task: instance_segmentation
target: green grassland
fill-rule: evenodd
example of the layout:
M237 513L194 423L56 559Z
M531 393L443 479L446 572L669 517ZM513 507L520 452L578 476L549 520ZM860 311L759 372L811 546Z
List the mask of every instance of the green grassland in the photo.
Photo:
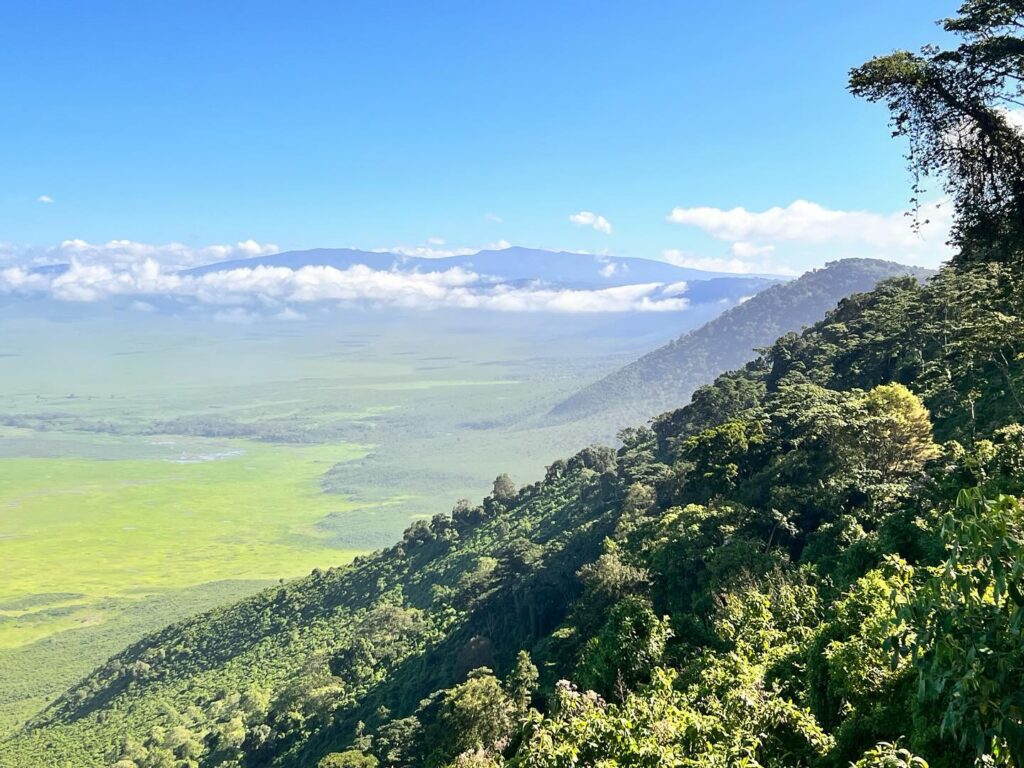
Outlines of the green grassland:
M0 494L5 578L0 585L0 648L20 646L61 629L102 621L97 599L132 596L230 578L253 580L292 576L347 559L353 552L335 547L314 524L325 515L349 512L354 505L320 490L318 478L331 465L365 455L365 449L355 446L272 446L249 441L167 438L159 441L169 455L165 458L102 460L75 458L8 458L0 463ZM49 596L53 599L24 603L25 596Z
M237 598L280 578L289 578L348 561L358 550L339 546L315 523L325 516L372 515L374 510L321 491L318 479L328 466L366 454L359 446L273 445L250 441L195 438L129 439L99 435L25 434L27 430L4 429L0 441L9 448L30 439L39 452L76 445L88 446L95 457L23 457L0 460L0 528L4 577L0 584L0 728L22 721L84 672L130 641L172 619ZM140 458L95 458L125 453L134 445Z
M233 601L268 585L340 563L393 542L412 519L446 511L459 496L478 498L501 470L527 482L542 474L545 464L592 439L585 426L546 427L541 416L566 392L632 356L653 339L601 333L600 342L578 343L587 326L553 330L540 319L501 320L423 315L411 323L376 314L290 324L227 326L166 317L5 318L0 307L0 515L0 734L16 727L95 666L140 637L182 617Z

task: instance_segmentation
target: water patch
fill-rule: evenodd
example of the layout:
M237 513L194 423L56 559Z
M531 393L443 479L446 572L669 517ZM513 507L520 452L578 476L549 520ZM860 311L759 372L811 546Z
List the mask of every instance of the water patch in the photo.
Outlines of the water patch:
M179 464L192 464L205 463L230 459L244 455L244 451L240 449L225 449L227 450L192 454L184 452L177 456L164 459L167 462Z

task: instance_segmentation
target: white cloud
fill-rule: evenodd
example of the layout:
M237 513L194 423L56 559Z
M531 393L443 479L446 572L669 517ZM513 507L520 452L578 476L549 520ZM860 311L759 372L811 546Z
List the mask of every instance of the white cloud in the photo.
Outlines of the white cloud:
M681 311L688 306L687 299L659 296L662 284L656 283L620 286L597 290L590 290L513 288L508 286L499 286L493 291L469 298L461 306L472 308L483 308L501 311L524 312L595 313L610 312L652 312Z
M154 261L169 269L180 269L227 260L244 259L276 253L280 249L272 243L262 244L250 239L230 245L189 246L179 243L156 245L126 240L112 240L105 243L92 243L79 239L64 240L57 247L26 253L35 263L46 264L76 262L82 265L122 265L141 264L148 260Z
M38 202L45 204L53 204L55 201L51 196L43 194L45 195L40 195L37 199Z
M556 312L565 313L681 311L688 306L685 299L664 291L660 282L621 286L598 290L576 290L556 288L540 284L514 285L499 283L462 268L427 271L376 270L361 264L342 270L328 266L308 266L297 269L257 265L189 276L164 265L153 254L167 256L162 247L118 241L116 245L92 246L79 240L63 244L61 253L72 255L66 270L34 270L30 264L0 269L0 293L47 294L57 300L71 302L96 302L115 297L129 298L131 308L141 312L154 310L153 297L162 296L214 307L213 318L219 322L248 323L267 317L282 320L301 320L305 315L303 308L333 304L427 309L447 307L513 312ZM104 264L98 259L100 252L117 257ZM180 261L180 254L174 249L170 262Z
M605 217L590 211L581 211L570 216L569 220L578 226L587 226L591 227L597 231L608 235L612 235L612 225Z
M736 242L731 245L731 251L733 255L740 259L748 259L760 256L766 256L771 254L776 250L774 245L758 245L751 243L740 241L742 242Z
M833 210L807 200L798 200L785 207L775 207L762 211L749 211L742 207L727 210L713 207L675 208L667 218L670 222L699 228L715 238L752 248L770 242L786 242L806 244L821 244L835 242L860 244L879 249L919 249L926 247L944 249L951 221L950 207L937 202L923 206L920 215L922 225L919 232L914 231L912 218L903 211L887 214L858 211Z
M90 302L116 295L146 295L178 292L182 288L184 280L176 274L163 272L158 262L150 258L141 262L118 269L107 265L81 262L74 258L68 269L54 278L50 284L49 289L53 296L61 300L70 301Z
M617 271L618 265L613 262L609 262L599 270L599 274L603 277L608 278L612 277Z
M445 244L445 239L438 237L430 237L427 241L429 245L439 246Z
M688 289L688 282L684 281L677 281L663 286L661 293L666 296L680 295L685 293Z
M35 273L21 266L12 266L0 270L0 293L32 293L45 291L48 289L50 280L48 276Z
M484 219L490 222L499 224L503 222L503 218L491 212L484 213Z
M700 269L707 272L728 272L732 274L770 273L779 274L794 274L797 272L778 266L768 266L763 262L757 262L739 258L720 258L705 256L696 256L674 247L662 252L662 258L672 264L690 269Z
M663 250L663 260L676 266L712 272L718 272L734 274L762 274L795 275L799 272L789 267L777 264L765 258L771 251L760 254L756 258L724 257L707 257L697 256L678 249Z

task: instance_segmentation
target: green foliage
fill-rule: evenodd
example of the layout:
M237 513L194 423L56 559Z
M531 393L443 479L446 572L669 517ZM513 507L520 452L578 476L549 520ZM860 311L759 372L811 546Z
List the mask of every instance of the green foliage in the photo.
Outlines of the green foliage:
M626 597L611 608L604 626L587 644L577 670L577 678L583 685L607 694L617 693L620 698L626 691L633 689L647 678L652 670L660 661L671 634L667 620L656 617L647 601L637 597Z
M619 765L653 766L693 766L711 764L700 760L709 757L708 737L714 725L712 721L689 708L682 695L673 689L673 674L659 670L651 687L640 694L630 694L621 705L609 705L592 692L581 693L566 681L558 684L553 717L535 721L534 731L511 764L523 768L567 768L578 765L610 766Z
M483 750L476 750L474 751L466 752L459 755L449 764L449 768L501 768L506 764L504 760L500 755L496 755Z
M492 494L495 499L499 501L506 501L514 497L516 490L515 484L511 479L508 474L503 473L494 480Z
M533 695L537 691L539 679L539 672L527 651L521 650L517 655L516 664L506 680L506 688L508 694L519 713L525 713L530 707Z
M592 601L611 603L632 594L642 591L648 580L647 570L628 563L623 560L620 546L613 541L606 540L603 552L599 558L580 569L578 576L585 586Z
M345 752L328 754L317 763L317 768L377 768L379 763L376 758L371 755L367 755L357 750L346 750Z
M514 703L505 692L499 680L486 667L471 672L469 679L446 692L441 708L440 723L444 739L439 748L453 757L458 754L475 750L500 751L507 743L513 728Z
M869 469L878 473L882 482L891 482L902 476L911 476L921 472L927 461L937 456L939 451L932 438L932 426L929 412L918 396L901 384L882 384L869 391L859 404L866 417L854 420L843 436L843 444L840 450L848 464L859 464L858 469Z
M422 736L422 725L414 715L406 718L391 721L383 725L378 729L374 742L374 750L381 763L390 768L412 768L422 750L421 742Z
M764 433L760 424L740 421L731 421L719 426L709 428L686 441L682 447L681 457L692 464L688 480L688 490L698 498L705 501L714 497L728 495L735 491L741 481L749 477L753 464L757 459L756 451L764 442Z
M851 71L850 88L855 95L888 105L895 134L909 139L909 165L916 176L915 195L919 194L921 176L941 176L956 207L955 239L966 248L957 259L994 257L1018 261L1024 240L1024 135L1013 126L1005 111L1017 105L1024 92L1024 47L1020 33L1024 12L1018 0L967 0L960 6L959 15L942 23L947 32L960 36L963 42L950 50L928 45L918 55L903 50L873 60Z
M875 747L865 752L859 760L852 764L853 768L928 768L928 763L923 759L914 755L909 751L893 743L881 742Z
M886 564L884 569L870 571L858 580L830 608L827 621L823 622L805 652L808 704L818 720L836 736L836 753L844 760L852 759L875 741L882 739L897 739L906 734L906 712L912 708L909 664L905 659L894 662L887 646L896 630L892 610L893 601L905 602L913 590L905 578L906 565L895 558Z
M900 604L899 615L907 625L897 644L900 656L912 658L919 671L921 698L939 701L943 711L941 729L957 737L961 745L981 755L991 753L1004 764L1024 765L1024 706L1020 682L1024 674L1024 645L1021 641L1024 614L1024 512L1016 499L1004 496L988 501L977 490L961 492L955 508L943 519L943 535L947 543L948 557L920 587L914 600Z
M678 692L673 672L656 668L650 685L626 697L622 704L609 704L592 692L581 693L565 680L558 685L553 715L532 722L533 732L511 763L526 768L560 768L578 765L613 766L617 765L658 766L730 766L734 765L801 766L826 753L831 743L807 713L774 697L760 695L752 689L740 689L723 701L702 691Z

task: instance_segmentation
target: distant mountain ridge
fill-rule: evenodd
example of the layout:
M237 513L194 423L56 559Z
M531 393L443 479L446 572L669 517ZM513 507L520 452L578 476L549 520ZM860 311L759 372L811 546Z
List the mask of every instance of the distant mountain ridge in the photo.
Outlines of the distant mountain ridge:
M932 273L928 270L875 259L844 259L807 273L793 281L774 285L716 317L704 325L653 351L634 362L585 387L553 408L551 416L570 420L599 415L606 419L610 416L624 424L632 420L645 419L686 403L696 389L724 372L741 366L756 355L755 350L765 347L784 334L797 331L818 321L842 299L854 294L872 290L879 282L893 277L910 275L921 279Z
M361 264L376 270L441 271L458 268L503 281L534 280L566 287L591 289L642 283L672 284L678 282L728 280L732 285L747 284L753 292L779 281L775 276L739 275L688 268L650 259L597 255L516 247L497 250L482 250L473 254L431 258L384 252L322 248L225 261L186 270L181 274L196 276L216 272L262 266L298 269L308 266L329 266L342 270Z
M698 270L649 259L513 247L435 258L393 252L322 248L227 260L189 268L163 267L158 270L182 280L155 281L140 277L144 271L123 263L97 275L87 272L91 264L59 263L27 266L34 290L41 294L58 290L63 297L118 300L129 306L140 298L151 308L175 312L194 298L195 282L211 276L260 269L276 269L278 273L264 277L286 284L289 274L306 268L327 267L346 273L342 275L318 274L313 279L353 284L355 290L352 299L357 301L367 270L415 278L462 270L459 280L475 292L536 291L561 291L594 292L630 287L633 296L637 290L657 301L673 301L658 308L682 311L687 305L700 306L701 312L692 314L681 326L691 329L721 311L783 279L777 276L743 275ZM607 294L603 296L616 308L607 311L637 314L636 305L641 302L619 301L625 294ZM221 287L240 283L229 278ZM281 285L277 298L288 290ZM347 272L360 266L364 271Z

